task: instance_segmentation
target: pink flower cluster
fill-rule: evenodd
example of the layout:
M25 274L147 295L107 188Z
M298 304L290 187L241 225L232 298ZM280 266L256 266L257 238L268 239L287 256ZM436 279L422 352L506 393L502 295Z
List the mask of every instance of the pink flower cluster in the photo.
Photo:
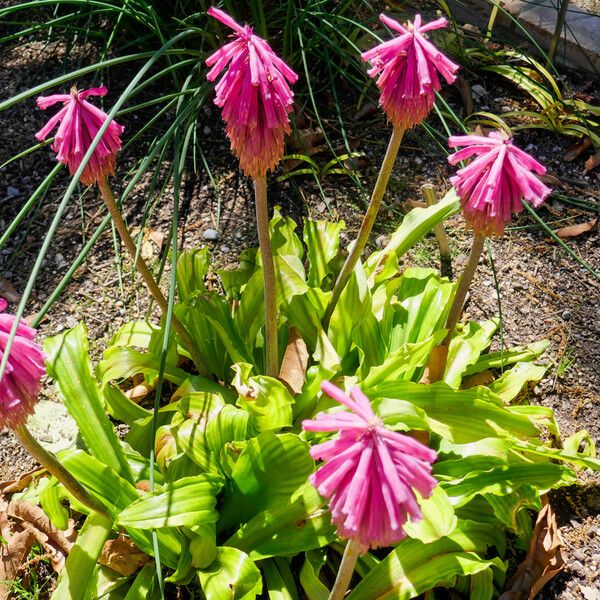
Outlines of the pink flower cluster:
M380 103L392 124L397 127L408 129L420 123L430 112L434 104L435 94L441 87L438 72L451 84L459 67L442 54L425 36L425 32L446 26L447 21L443 18L421 25L421 15L416 15L413 23L404 26L383 14L379 16L383 23L401 35L383 43L362 54L363 60L370 62L372 67L367 73L372 77L378 77L377 85L381 91Z
M315 446L310 451L312 457L326 462L309 479L323 497L329 498L332 519L341 537L358 541L363 552L370 548L392 545L405 537L403 526L409 517L412 521L420 520L422 516L413 488L424 498L429 498L437 482L431 475L432 465L437 457L434 451L408 436L388 429L372 410L369 400L357 386L352 389L349 396L330 382L323 382L321 386L324 392L352 411L317 415L316 419L303 421L303 429L310 431L339 431L339 437Z
M68 166L70 173L74 175L97 133L109 116L86 100L89 96L106 96L107 88L103 86L79 92L76 87L72 88L70 94L58 94L45 97L38 97L36 101L39 108L45 109L59 102L63 103L63 108L50 119L47 123L36 135L37 141L43 141L58 124L59 126L52 147L57 154L57 160ZM122 146L120 136L124 130L122 126L112 120L79 178L84 185L92 185L108 175L114 174L115 156Z
M535 207L540 206L552 190L544 185L534 173L542 176L546 171L545 167L528 154L516 147L510 139L498 132L492 132L486 137L477 135L455 136L449 138L449 147L465 147L447 158L452 165L473 156L477 157L465 167L460 170L450 179L462 201L462 208L468 223L476 234L487 236L502 235L506 223L510 221L512 214L521 212L523 208L521 200L526 199Z
M33 413L35 404L41 387L41 379L45 373L44 354L41 347L34 342L36 331L20 321L0 385L0 430L6 427L13 429L25 423L27 417ZM10 332L15 320L15 316L3 313L7 306L6 301L0 297L0 361L5 353Z
M292 111L293 95L288 83L295 83L298 77L283 60L274 53L267 42L254 34L250 26L242 27L223 11L211 7L207 13L234 30L233 40L218 50L205 61L211 68L206 77L213 82L227 66L226 72L216 86L215 104L222 108L222 117L226 124L226 132L230 139L232 150L238 156L242 170L250 177L263 176L277 165L284 154L284 136L291 132L288 114Z

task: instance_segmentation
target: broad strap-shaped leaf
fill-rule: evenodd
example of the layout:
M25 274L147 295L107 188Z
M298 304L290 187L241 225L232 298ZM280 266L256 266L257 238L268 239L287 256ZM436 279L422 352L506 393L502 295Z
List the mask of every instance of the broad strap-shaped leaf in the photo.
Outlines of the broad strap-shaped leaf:
M237 549L223 546L218 548L218 557L208 568L198 571L198 577L206 600L253 600L261 593L263 588L261 574L254 562L248 555Z
M158 330L157 326L147 321L131 321L122 325L113 336L106 347L118 346L135 347L146 349L149 347L152 335Z
M111 532L113 524L111 520L97 513L91 513L86 519L78 535L75 545L71 548L64 567L59 576L57 585L52 595L52 600L87 600L91 597L89 591L96 585L94 576L98 558L106 541Z
M300 485L304 484L314 467L314 463L308 452L308 445L296 435L290 433L276 435L268 430L249 440L234 464L231 475L231 489L226 495L221 512L219 527L223 529L246 522L259 512L287 504Z
M81 450L59 452L59 460L69 471L78 482L105 504L113 515L118 513L140 497L140 492L126 479L122 477L112 468Z
M496 380L488 386L494 393L507 402L514 400L527 382L537 382L543 379L547 369L546 367L534 364L530 362L518 362L510 369L506 371Z
M210 250L206 247L201 247L182 252L177 259L177 285L180 301L185 302L191 299L196 295L205 291L204 279L208 272L210 264Z
M403 528L406 533L410 538L419 540L425 543L430 543L450 534L453 532L457 524L457 520L452 506L447 495L441 486L437 485L430 498L426 499L419 498L419 503L423 517L420 521L414 522L409 521Z
M401 224L392 236L389 243L382 250L372 253L365 266L366 273L371 279L378 283L396 275L398 271L398 259L416 243L431 231L438 224L458 211L460 207L459 199L452 188L437 204L424 208L414 208L405 216Z
M111 384L107 384L103 389L103 396L106 408L109 414L115 419L123 422L130 426L137 420L150 417L152 413L134 402L129 398L117 387Z
M534 360L543 354L549 345L549 340L541 340L525 347L508 349L501 352L494 352L481 355L475 364L470 365L465 369L464 376L469 376L483 371L489 369L502 368L520 361L530 361Z
M298 600L298 594L294 580L288 562L285 558L279 557L278 558L266 559L261 562L261 569L263 573L269 600Z
M321 580L319 575L321 570L325 565L327 561L327 556L326 551L311 551L306 553L304 562L299 575L300 582L308 600L328 600L330 592Z
M87 331L84 325L80 325L52 338L46 339L44 346L47 356L46 360L48 373L54 380L61 398L76 422L83 440L92 455L118 473L128 481L133 481L131 472L116 433L105 413L98 383L94 377L88 351Z
M239 394L238 404L250 414L252 426L256 432L275 430L291 426L292 422L292 407L294 399L283 383L276 379L262 375L250 376L252 365L245 363L233 365L235 376L232 382Z
M468 365L475 363L485 348L489 346L492 337L499 325L498 319L492 319L480 324L474 322L470 322L465 326L459 329L458 333L453 336L448 349L447 361L443 379L450 386L457 389L460 385L464 371Z
M425 413L429 429L454 443L467 443L476 441L486 437L515 437L526 438L538 436L538 429L528 417L517 414L503 406L503 402L482 386L466 390L454 390L441 381L427 386L405 381L382 383L372 388L369 394L371 401L382 397L388 400L382 405L387 417L402 420L402 414L400 410L394 415L393 403L394 399L407 401Z
M371 368L366 378L360 383L361 387L365 392L375 386L386 381L401 379L407 373L426 364L432 349L444 339L445 335L445 331L443 330L422 342L411 344L405 344L401 346L395 351L389 354L385 360L381 365Z
M441 484L452 501L455 507L464 505L472 499L476 494L487 494L502 495L511 493L522 486L533 486L543 493L551 488L573 484L576 480L575 474L565 466L548 462L537 462L539 463L496 466L489 470L472 472L456 484L446 483Z
M258 513L227 540L226 545L238 548L248 553L253 559L257 560L272 556L285 555L294 555L300 552L322 547L335 540L336 536L335 528L331 523L331 517L327 508L327 503L309 483L305 483L285 502Z
M397 600L407 600L439 586L451 585L457 576L471 575L491 568L494 563L479 556L485 554L488 540L483 539L484 527L478 533L476 525L462 522L452 534L429 544L413 539L405 539L383 560L373 568L347 597L348 600L370 600L387 598Z
M331 261L335 258L338 253L340 232L346 227L344 221L338 221L337 223L321 220L318 221L307 219L304 221L303 236L307 248L309 267L307 282L311 287L321 287L324 281L332 272L330 266Z
M199 475L194 477L187 477L176 482L167 484L161 489L146 495L131 504L117 516L116 523L122 526L140 529L152 529L168 527L203 525L217 522L218 514L216 510L216 495L221 485L218 479L207 475Z

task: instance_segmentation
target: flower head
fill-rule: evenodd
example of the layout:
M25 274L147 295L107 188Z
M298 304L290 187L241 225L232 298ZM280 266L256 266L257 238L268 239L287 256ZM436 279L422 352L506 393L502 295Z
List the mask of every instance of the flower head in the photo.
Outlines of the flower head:
M250 177L262 176L275 167L284 155L284 136L291 132L288 114L292 111L293 95L288 83L295 83L298 77L285 62L274 53L267 42L254 34L249 26L242 27L223 11L211 7L207 13L234 30L233 40L214 53L205 62L211 68L206 77L213 82L226 67L226 72L216 86L215 104L220 107L233 152L238 156L242 170Z
M0 430L5 427L14 428L23 424L28 416L33 413L35 404L41 387L41 379L45 373L44 354L41 347L33 341L37 332L21 321L18 326L7 364L0 385ZM0 361L3 357L15 316L3 313L7 305L6 301L0 297Z
M86 100L89 96L106 96L107 88L102 86L79 92L76 87L72 88L70 94L58 94L45 97L38 97L36 101L39 108L43 110L59 102L63 102L63 108L51 118L41 130L36 133L37 141L43 141L57 125L59 125L52 148L57 154L57 160L62 163L68 165L71 176L75 174L98 131L108 118L107 114ZM125 128L112 120L97 146L79 179L86 185L91 185L106 176L114 173L115 156L122 146L120 136Z
M461 146L465 147L447 158L452 165L473 156L477 157L465 167L459 170L451 180L461 201L465 217L475 233L486 236L493 235L502 235L506 223L510 221L511 215L522 211L522 199L528 200L535 207L540 206L551 192L534 173L542 176L547 170L530 155L516 147L510 139L498 132L492 132L486 137L477 135L455 136L449 138L449 146L455 148Z
M447 25L446 19L442 18L423 25L420 15L416 15L414 21L405 26L381 13L380 20L391 29L401 34L391 40L382 43L361 55L364 60L370 62L372 66L368 73L372 77L378 76L377 85L381 91L380 103L393 125L405 129L410 128L420 123L431 111L435 98L435 92L441 89L438 73L442 75L448 83L453 83L458 66L448 59L425 37L424 33Z
M349 396L330 382L323 382L321 386L326 393L352 411L317 415L316 419L303 421L303 429L310 431L339 431L339 437L315 446L311 450L311 456L326 462L311 476L310 481L324 497L329 498L332 519L341 537L355 540L360 543L362 550L390 545L405 537L403 527L409 516L412 521L418 521L422 516L413 488L424 498L429 498L437 482L430 474L437 453L412 438L386 428L380 418L375 415L368 399L357 386L352 389Z

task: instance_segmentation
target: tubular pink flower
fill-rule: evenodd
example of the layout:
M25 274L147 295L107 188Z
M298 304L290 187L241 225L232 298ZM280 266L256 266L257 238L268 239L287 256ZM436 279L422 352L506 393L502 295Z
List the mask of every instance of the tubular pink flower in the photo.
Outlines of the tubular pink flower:
M206 60L207 66L212 67L207 75L207 80L214 81L225 68L225 73L216 86L215 104L221 108L232 150L239 159L242 170L250 177L264 176L268 170L274 169L284 154L284 137L291 132L288 114L292 111L293 94L287 82L294 84L299 78L291 68L274 53L267 42L254 34L252 27L239 25L229 15L218 9L211 7L207 13L234 30L233 40L218 50Z
M109 116L86 100L90 96L106 96L107 88L103 86L79 92L74 85L69 94L60 94L36 98L37 106L43 110L59 102L63 102L63 108L51 118L41 130L36 133L37 141L43 141L59 124L52 147L57 154L57 160L68 166L70 173L74 175L97 133ZM122 145L120 137L125 128L112 120L87 164L80 178L85 185L91 185L103 178L114 173L116 155Z
M332 414L320 413L315 420L303 420L303 428L308 431L339 431L338 437L315 446L310 451L312 458L324 460L324 464L310 477L310 481L324 497L329 499L332 518L340 536L357 541L363 553L369 548L392 545L406 536L403 527L409 517L413 521L421 520L422 516L413 488L424 498L429 498L437 482L431 475L432 463L438 458L434 451L410 437L386 428L381 419L375 415L368 399L357 386L352 389L349 396L330 382L322 382L322 390L352 411Z
M382 43L361 55L364 60L371 63L371 68L368 72L370 77L378 77L377 85L381 91L380 104L394 126L408 129L420 123L431 111L435 98L435 92L442 89L438 73L442 75L448 83L453 83L456 78L455 73L459 67L442 54L423 34L428 31L447 26L447 19L441 18L423 25L420 15L416 15L414 21L405 26L381 13L380 20L390 28L401 34L396 38Z
M36 331L21 321L18 326L17 333L10 351L10 355L0 385L0 431L5 427L13 429L24 424L28 416L32 414L41 388L41 379L45 373L45 359L41 346L34 342ZM15 318L13 315L4 314L7 304L5 300L0 297L0 361L2 359Z
M477 135L455 136L449 138L449 146L455 148L460 146L464 147L448 157L448 161L453 165L472 156L477 156L472 162L458 171L451 181L461 199L462 207L467 221L476 234L486 236L503 235L505 224L509 222L512 214L521 212L523 208L522 199L529 201L535 207L541 206L551 191L534 173L542 176L547 170L531 156L513 145L512 140L498 132L492 132L486 137Z

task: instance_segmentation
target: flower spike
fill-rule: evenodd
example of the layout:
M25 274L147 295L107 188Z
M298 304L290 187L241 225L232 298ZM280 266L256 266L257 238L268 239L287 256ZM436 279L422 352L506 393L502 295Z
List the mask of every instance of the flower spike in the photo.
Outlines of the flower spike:
M0 382L0 431L6 427L14 429L24 424L28 416L32 414L41 388L41 380L45 373L45 359L42 347L33 341L37 332L21 321L18 326L4 373ZM8 303L0 297L0 360L2 360L15 319L13 315L4 313Z
M63 102L63 108L51 118L41 130L36 133L37 141L43 141L58 126L52 148L57 154L57 160L68 166L71 175L75 174L98 131L108 118L107 114L86 100L89 96L106 96L107 90L106 86L80 91L74 86L69 94L60 94L37 98L36 103L43 110L59 102ZM116 155L122 145L120 137L125 128L112 120L86 166L80 178L81 182L86 185L91 185L114 173Z
M516 147L511 139L499 132L491 132L488 136L470 135L450 137L448 143L451 148L464 147L448 157L448 161L453 165L472 156L477 157L469 164L460 170L450 179L461 199L465 218L476 234L484 236L503 235L505 224L510 221L512 214L522 212L522 199L529 201L535 207L540 207L552 190L544 185L536 175L543 175L546 171L545 167L528 154Z
M225 68L225 73L216 86L215 104L221 108L232 150L237 156L245 174L254 178L265 175L268 170L273 170L284 155L284 137L291 132L289 117L293 103L293 93L288 85L297 82L298 76L286 63L275 54L267 42L253 33L252 27L239 25L234 19L221 10L211 7L207 13L234 30L233 41L224 45L206 60L207 66L212 67L206 77L213 82Z
M340 536L359 543L362 552L372 548L392 545L406 536L403 527L407 520L416 521L423 518L413 489L416 489L423 498L429 498L437 482L431 475L432 463L438 458L434 451L409 436L390 430L374 412L368 399L358 387L353 387L349 396L330 382L323 382L321 387L324 392L351 410L331 414L321 413L313 420L305 420L302 425L306 431L339 431L339 437L314 446L310 451L312 458L324 460L324 464L310 477L310 481L324 497L329 498L332 518Z
M441 89L441 85L438 73L443 76L448 83L454 83L458 66L441 53L425 36L425 32L445 27L448 23L444 17L423 25L421 15L416 15L413 23L409 23L405 26L381 13L380 19L383 23L400 35L375 47L361 55L364 60L371 63L371 68L368 72L370 77L378 77L377 84L381 92L380 103L392 124L403 129L409 129L420 123L431 111L435 98L435 93Z

